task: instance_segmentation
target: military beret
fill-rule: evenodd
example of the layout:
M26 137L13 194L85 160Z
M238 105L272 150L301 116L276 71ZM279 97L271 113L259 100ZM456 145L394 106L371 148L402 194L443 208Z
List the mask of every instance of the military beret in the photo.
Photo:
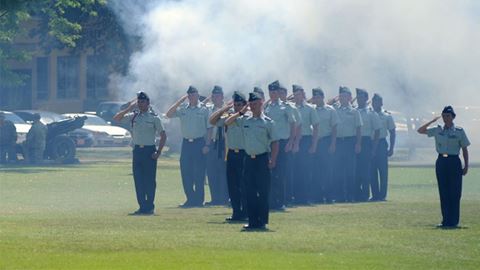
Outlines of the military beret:
M188 94L194 93L198 93L198 92L197 88L193 86L189 86L189 87L187 91Z
M383 100L382 96L380 94L376 93L375 92L372 98L372 100Z
M249 97L248 101L250 102L258 100L261 100L262 98L259 93L255 92L251 92L250 94L249 92Z
M292 88L293 92L303 91L304 89L302 86L294 84L293 86L292 84Z
M144 100L149 100L149 99L148 95L144 92L143 91L139 91L138 93L137 91L137 99Z
M221 86L215 85L213 89L212 90L212 94L223 94L223 90Z
M359 88L356 88L356 95L359 96L364 96L368 98L368 94L367 90Z
M273 82L268 85L268 90L271 91L276 91L280 89L280 82L277 80Z
M319 87L315 88L313 88L312 91L312 96L324 96L324 91Z
M232 96L233 101L236 102L246 102L246 97L242 93L238 91L234 91L233 95Z
M452 106L448 105L447 107L446 105L442 111L442 115L444 113L450 113L454 118L456 115Z
M340 86L339 89L339 94L345 93L350 94L351 94L351 91L348 87L344 86Z

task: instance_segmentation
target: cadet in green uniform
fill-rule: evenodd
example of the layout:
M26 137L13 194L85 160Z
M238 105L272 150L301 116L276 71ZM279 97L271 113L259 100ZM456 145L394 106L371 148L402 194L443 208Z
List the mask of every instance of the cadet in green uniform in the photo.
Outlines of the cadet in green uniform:
M227 181L228 191L233 212L231 217L227 217L226 221L230 222L243 221L247 219L246 190L244 176L245 153L244 146L244 140L242 128L237 122L232 122L225 130L227 149ZM236 90L232 96L233 104L231 102L211 115L209 120L212 125L216 125L218 127L225 127L225 120L234 113L238 113L246 106L247 102L245 96Z
M294 164L293 168L294 178L293 186L294 196L296 204L308 204L315 193L311 189L311 185L313 158L317 148L318 131L319 119L314 107L306 102L306 97L303 87L299 85L294 85L292 86L295 102L295 106L301 114L302 124L300 129L300 133L296 138L296 145L299 145L299 151L294 154Z
M296 120L292 112L283 101L280 100L278 93L280 88L284 88L277 80L268 85L269 90L270 102L265 107L265 115L275 122L273 128L279 137L279 152L277 162L277 166L272 171L272 175L270 201L270 209L280 210L284 208L286 203L285 190L288 176L287 165L289 167L287 153L291 151L295 142L296 128Z
M161 154L163 148L167 137L162 123L158 115L150 109L150 100L147 94L143 92L138 92L136 101L130 102L129 106L115 115L112 119L120 121L124 124L130 124L132 128L133 160L132 165L137 201L139 205L139 209L130 215L153 215L155 206L154 203L155 199L157 160ZM157 148L155 144L156 135L160 135L160 141ZM136 106L139 110L132 111Z
M5 119L5 113L0 111L0 163L7 163L7 155L8 157L8 161L12 162L16 161L16 152L15 147L17 139L17 134L15 126L11 121Z
M456 116L455 112L451 106L445 106L442 112L442 118L444 122L444 127L439 125L435 127L428 128L429 125L437 121L440 117L435 118L418 129L418 132L435 138L436 151L438 152L438 157L436 163L436 174L440 197L441 209L443 220L438 226L442 228L454 228L458 226L460 213L460 202L462 186L462 176L467 174L469 163L468 147L470 143L464 130L460 127L455 126L453 122ZM462 149L464 164L463 170L459 155L460 149Z
M357 109L360 113L363 124L361 128L361 152L356 155L356 182L355 186L356 192L356 201L365 202L369 200L370 196L371 168L372 158L377 150L380 128L380 120L378 114L373 111L374 110L366 105L369 98L368 93L366 90L360 88L356 88L357 100L358 107Z
M211 127L211 131L207 139L209 142L210 148L207 154L207 172L209 188L210 188L211 201L204 204L206 205L228 205L228 198L226 174L225 149L225 141L223 127ZM224 96L222 87L216 85L212 90L211 95L212 106L209 106L210 114L214 113L223 107L224 103Z
M293 203L294 191L293 192L294 187L293 186L294 182L293 165L293 154L299 151L298 141L295 140L291 150L285 153L286 157L286 166L285 170L287 175L286 180L286 186L285 190L286 196L286 204L290 204ZM295 137L299 136L301 129L301 125L302 119L299 111L294 104L287 99L288 92L286 88L281 85L278 91L279 99L283 101L288 111L291 111L295 119Z
M337 111L338 118L339 120L337 126L337 148L336 163L334 172L335 178L335 182L337 193L335 200L339 202L355 202L355 172L356 154L361 153L361 132L362 120L359 112L351 106L352 95L350 89L347 87L341 86L339 89L339 99L340 105Z
M27 162L34 164L43 162L43 156L46 144L47 127L40 121L40 116L37 112L33 116L33 122L31 127L27 134L25 143L26 143Z
M263 103L261 98L257 93L253 92L249 94L249 105L252 115L247 117L242 117L246 112L249 107L246 106L239 112L230 116L225 122L229 126L235 123L241 127L244 137L246 157L245 166L245 177L247 192L247 202L249 223L243 227L248 230L266 229L266 224L268 224L269 206L270 170L276 167L277 155L279 151L278 142L278 138L275 133L274 122L263 114Z
M394 150L396 133L395 130L396 128L394 120L390 113L382 109L383 103L383 98L378 94L374 94L372 101L372 107L379 117L381 125L380 124L379 140L376 152L372 160L372 165L371 188L372 194L371 201L381 201L386 199L388 186L388 157L392 156ZM387 143L386 137L389 136L389 143Z
M203 206L204 198L204 191L206 164L205 154L209 152L209 146L206 142L208 127L209 112L207 107L203 106L199 101L199 96L198 91L194 86L190 86L187 91L187 94L170 107L166 114L167 118L173 118L177 117L180 119L181 131L183 137L181 154L180 159L180 167L183 187L187 200L181 207L199 207ZM188 98L189 102L186 106L181 104Z
M336 111L332 106L325 104L324 100L325 96L324 91L320 88L314 88L312 91L312 101L316 108L316 112L319 118L317 151L314 160L314 174L312 188L315 194L313 197L314 202L321 203L332 203L333 199L333 177L334 156L336 149L336 142L338 117Z

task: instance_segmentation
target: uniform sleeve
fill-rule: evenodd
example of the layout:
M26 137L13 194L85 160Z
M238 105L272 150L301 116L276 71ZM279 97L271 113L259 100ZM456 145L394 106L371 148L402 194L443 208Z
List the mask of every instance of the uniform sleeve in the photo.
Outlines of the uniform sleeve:
M160 117L156 116L158 117L155 117L154 123L155 129L157 133L161 133L161 132L165 131L164 126L160 118Z
M330 115L330 126L333 127L337 125L339 121L337 111L334 109L332 109Z
M314 125L316 125L320 123L320 120L316 111L313 107L312 107L310 111L311 124Z
M131 123L134 113L132 112L125 114L123 118L122 118L120 122L125 125L131 125Z
M356 128L363 126L363 120L361 116L359 111L357 110L355 110L355 115L354 119L355 123L355 127L358 127Z
M275 141L279 140L278 135L273 127L275 124L276 123L272 120L268 122L267 123L267 128L268 130L270 144L271 143Z
M460 138L460 145L463 149L463 147L468 147L470 144L470 142L464 130L462 129L461 135Z
M185 107L183 106L179 107L178 107L174 113L173 112L172 118L179 118L182 114L185 109Z
M388 130L392 130L396 128L396 125L392 116L390 114L387 118L387 128Z
M381 122L380 118L378 114L372 111L371 115L373 116L371 116L372 122L372 126L373 130L379 130L381 127Z
M287 115L288 123L293 123L298 122L297 118L293 111L295 110L291 107L287 105L285 110Z
M437 135L439 130L438 126L436 127L432 127L427 129L427 136L430 137Z

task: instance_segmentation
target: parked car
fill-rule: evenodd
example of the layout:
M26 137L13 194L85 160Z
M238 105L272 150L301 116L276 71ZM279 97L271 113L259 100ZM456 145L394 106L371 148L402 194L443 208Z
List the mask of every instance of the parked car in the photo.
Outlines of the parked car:
M11 112L6 111L2 111L5 115L5 119L11 121L15 126L17 133L17 144L19 144L23 143L26 139L26 135L30 129L31 128L31 124L26 123L24 120L17 115Z
M92 132L94 139L94 146L125 146L130 144L131 139L131 135L129 131L121 127L113 126L103 119L96 115L79 113L70 113L62 115L68 118L81 117L85 116L87 118L83 127L83 128Z
M52 112L36 110L18 110L20 111L14 111L15 115L16 114L28 123L33 121L33 115L36 113L40 114L41 118L40 120L43 124L47 125L51 123L60 121L66 119L66 117L56 113ZM67 133L66 135L72 139L77 147L88 147L93 145L94 141L94 137L92 132L86 129L82 128L78 128L74 130Z

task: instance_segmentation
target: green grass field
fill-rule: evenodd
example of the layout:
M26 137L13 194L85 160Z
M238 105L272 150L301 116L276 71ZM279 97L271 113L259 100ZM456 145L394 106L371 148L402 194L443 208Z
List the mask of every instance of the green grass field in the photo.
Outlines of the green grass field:
M394 166L390 171L389 201L376 203L322 205L309 207L289 208L286 212L272 213L268 232L241 232L241 224L226 224L223 219L230 214L230 209L221 207L194 209L181 209L177 207L184 199L179 176L178 162L174 157L160 160L157 178L156 216L135 217L126 215L137 208L133 187L128 149L80 150L81 164L65 166L23 167L0 167L0 269L480 269L480 170L472 167L464 182L461 215L462 230L440 230L433 226L440 221L438 196L433 167L421 168Z

